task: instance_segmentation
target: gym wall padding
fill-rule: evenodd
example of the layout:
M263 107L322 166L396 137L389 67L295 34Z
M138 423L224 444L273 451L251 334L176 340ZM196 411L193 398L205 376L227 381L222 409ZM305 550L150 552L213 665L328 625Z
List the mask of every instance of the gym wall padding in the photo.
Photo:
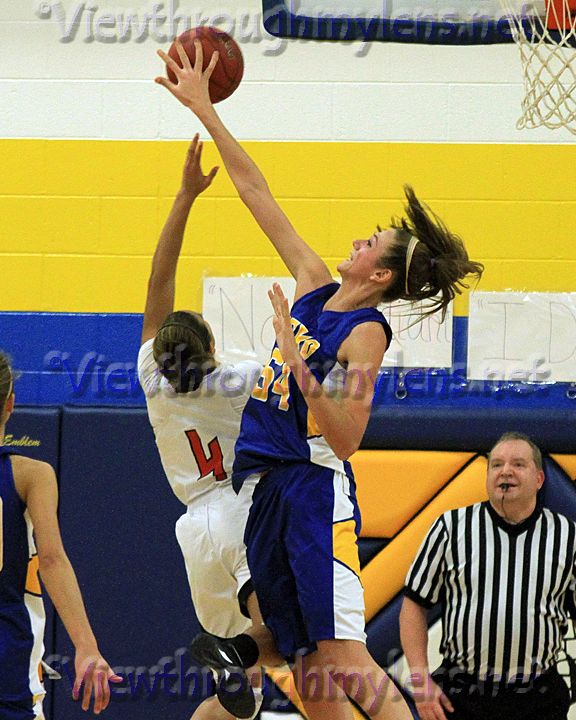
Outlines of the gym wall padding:
M422 507L435 493L473 457L473 453L452 453L400 451L385 451L367 450L357 452L351 459L353 470L357 485L357 498L362 511L362 523L361 536L371 538L392 538Z
M373 552L371 560L363 567L361 576L365 592L368 646L374 658L383 666L393 666L395 660L401 653L398 621L402 600L402 590L406 573L426 533L436 518L447 510L487 499L485 487L487 463L483 455L472 455L472 459L468 461L451 477L447 477L443 487L438 490L436 478L432 478L429 487L429 498L400 531L392 537L380 537L381 549ZM378 484L378 478L384 478L388 487L397 486L395 498L401 494L400 487L410 496L412 490L411 475L405 471L412 457L414 468L418 467L423 455L437 455L433 465L450 467L447 457L456 460L460 454L443 452L434 453L381 451L361 451L352 458L353 466L360 469L357 479L359 503L363 515L372 513L370 494L365 490ZM545 483L537 498L539 503L576 521L576 486L564 468L576 468L576 456L555 455L544 458ZM365 544L378 542L373 538L360 537L359 543L361 556ZM434 607L429 615L429 624L435 622L439 615L439 607ZM474 440L469 440L469 446L476 447ZM370 468L371 478L365 473Z
M441 397L407 398L403 401L388 401L381 390L375 399L367 429L361 446L366 449L393 449L469 451L471 447L486 453L502 434L512 429L529 435L543 452L572 454L576 452L576 433L570 431L574 426L575 408L563 389L554 396L555 387L543 398L519 394L510 388L508 392L484 393L477 392L463 393L459 399Z
M58 475L60 446L61 408L28 408L16 407L7 424L5 439L5 444L27 456L40 461L47 462L53 467ZM47 593L43 591L44 602L46 614L46 626L44 638L45 652L45 657L51 657L56 651L56 614ZM46 702L45 709L47 718L51 717L50 697Z
M551 456L562 468L572 480L576 479L576 455L571 456L567 455L560 455L552 454Z
M144 408L70 407L61 408L19 408L8 425L8 436L26 453L48 461L60 470L60 520L64 544L77 574L94 630L103 654L125 679L113 689L114 696L106 713L111 720L164 718L178 720L190 715L201 696L185 697L196 683L190 675L195 673L202 688L208 683L191 661L185 647L198 629L190 599L183 561L174 534L174 523L184 509L171 492L160 463L152 431ZM366 523L359 542L363 566L361 575L365 590L368 644L377 661L387 665L399 654L398 615L404 577L424 535L436 517L447 509L485 499L486 458L474 452L483 441L468 437L468 451L361 451L352 458L357 475L359 503ZM47 631L47 656L62 673L63 680L48 682L47 720L73 720L85 717L78 705L72 702L68 672L72 669L73 648L59 620ZM576 468L576 455L555 454L553 459L546 459L546 482L540 499L548 506L576 519L576 491L564 469Z
M434 520L444 511L486 499L485 483L486 469L486 459L481 456L473 456L471 460L465 461L453 476L446 475L444 486L434 497L434 482L431 483L430 501L417 508L411 520L391 540L382 551L363 568L361 576L365 592L366 618L367 622L402 589L407 571L423 538ZM382 463L384 476L395 472L394 461L389 459L392 453L386 453ZM409 479L404 476L396 476L397 486L404 485L409 494Z
M88 614L103 655L124 677L124 681L113 688L113 699L105 714L109 719L178 720L190 716L200 697L188 698L188 689L194 690L194 679L184 674L195 673L202 687L202 674L193 666L186 648L199 627L193 612L183 560L174 533L174 524L185 508L173 495L162 469L146 411L142 409L82 408L65 407L62 412L62 440L60 464L61 503L60 518L63 539L83 593ZM53 683L54 705L53 720L69 720L86 718L79 704L71 702L69 677L64 669L62 680ZM66 633L58 621L56 640L57 653L65 657L73 657L73 649Z
M4 444L11 447L29 457L49 463L58 471L60 447L60 434L61 408L57 407L21 407L17 404L7 426Z

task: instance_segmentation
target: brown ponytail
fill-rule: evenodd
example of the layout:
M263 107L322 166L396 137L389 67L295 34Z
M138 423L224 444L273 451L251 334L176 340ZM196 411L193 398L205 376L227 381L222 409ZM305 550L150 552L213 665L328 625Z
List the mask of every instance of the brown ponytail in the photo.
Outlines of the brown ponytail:
M207 326L198 315L183 311L177 311L168 316L154 338L153 347L153 354L160 371L177 393L186 393L197 389L205 375L209 374L217 365L211 350L213 339Z
M467 252L461 239L449 231L445 224L430 208L419 201L410 185L404 188L407 200L405 207L407 218L393 219L391 225L396 231L396 241L381 259L380 264L393 271L393 279L383 295L383 301L390 302L400 299L412 302L430 300L423 309L422 317L441 311L443 320L449 303L469 285L463 279L471 274L479 280L485 267L480 263L469 260ZM418 240L417 244L412 243L412 257L406 258L412 237Z

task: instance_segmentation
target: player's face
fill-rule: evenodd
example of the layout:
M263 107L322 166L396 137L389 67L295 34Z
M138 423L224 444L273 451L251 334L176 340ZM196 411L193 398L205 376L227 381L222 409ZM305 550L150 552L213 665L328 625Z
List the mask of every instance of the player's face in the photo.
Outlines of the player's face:
M395 241L395 230L389 229L390 230L380 231L375 233L367 239L358 239L353 241L353 246L349 258L340 263L337 268L339 272L357 275L363 277L370 277L377 268L381 268L381 258L386 255L387 251Z
M538 470L534 461L531 447L524 440L508 440L500 443L492 450L489 460L487 479L487 489L490 500L495 505L500 506L505 495L507 501L529 504L535 500L538 489L542 486L544 479L544 474L542 470Z

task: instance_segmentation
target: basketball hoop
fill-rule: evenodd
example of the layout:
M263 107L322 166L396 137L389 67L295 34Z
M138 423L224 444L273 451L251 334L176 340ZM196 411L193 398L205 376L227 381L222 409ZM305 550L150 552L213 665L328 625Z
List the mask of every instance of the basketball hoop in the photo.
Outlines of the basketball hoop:
M553 129L564 127L576 135L576 0L546 0L546 5L539 8L535 5L524 4L521 10L512 5L513 0L502 0L502 5L508 17L514 41L519 46L524 73L525 98L522 103L522 116L515 125L519 129L544 126Z

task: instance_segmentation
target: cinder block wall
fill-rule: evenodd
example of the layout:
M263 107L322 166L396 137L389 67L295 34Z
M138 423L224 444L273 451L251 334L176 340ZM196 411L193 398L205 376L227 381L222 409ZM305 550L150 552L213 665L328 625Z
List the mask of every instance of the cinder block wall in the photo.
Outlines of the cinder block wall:
M231 22L245 55L245 79L236 94L219 106L224 119L260 163L275 193L298 229L334 267L348 253L352 238L365 236L401 210L402 184L408 181L466 241L472 256L486 263L483 290L571 291L576 249L571 235L576 223L576 152L570 132L515 130L523 89L518 51L514 45L479 47L437 47L374 43L360 51L360 45L279 40L262 32L260 4L241 9L208 0L201 8L182 1L178 13ZM169 26L121 39L119 25L100 21L106 13L118 14L118 3L103 2L94 13L75 2L65 1L66 20L53 9L42 16L39 3L3 0L0 9L0 30L5 40L0 66L0 253L4 284L1 311L141 312L153 247L177 188L187 140L201 127L196 119L151 79L163 69L155 49L169 46ZM222 171L208 193L198 200L187 235L180 271L178 305L201 307L201 274L280 273L284 271ZM213 146L206 145L205 165L219 162ZM456 305L456 314L467 314L465 298ZM69 30L75 15L78 27Z

